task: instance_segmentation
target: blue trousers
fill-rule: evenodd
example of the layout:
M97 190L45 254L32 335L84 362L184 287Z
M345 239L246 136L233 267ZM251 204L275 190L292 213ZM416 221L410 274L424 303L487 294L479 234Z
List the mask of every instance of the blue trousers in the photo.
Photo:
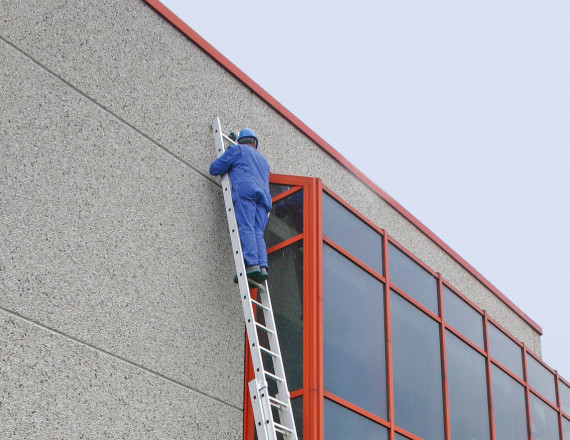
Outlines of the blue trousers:
M268 220L268 213L264 205L257 204L254 199L234 197L234 206L242 248L244 259L247 266L258 264L262 267L268 267L267 256L267 250L264 238L264 233Z

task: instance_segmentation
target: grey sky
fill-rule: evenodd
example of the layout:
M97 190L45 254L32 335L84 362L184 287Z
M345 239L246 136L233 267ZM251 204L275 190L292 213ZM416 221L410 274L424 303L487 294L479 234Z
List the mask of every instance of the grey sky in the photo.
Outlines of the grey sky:
M420 220L543 328L543 360L570 381L570 230L570 3L566 0L544 1L509 0L447 1L289 1L285 2L212 0L205 2L162 0L166 6Z

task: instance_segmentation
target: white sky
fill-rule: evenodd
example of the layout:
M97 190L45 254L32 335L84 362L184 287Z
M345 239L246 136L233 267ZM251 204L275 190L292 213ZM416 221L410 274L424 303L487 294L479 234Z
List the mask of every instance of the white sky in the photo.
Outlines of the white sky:
M403 0L312 1L212 0L206 1L162 0L172 11L427 226L543 328L543 360L570 381L570 9L568 0L435 1Z

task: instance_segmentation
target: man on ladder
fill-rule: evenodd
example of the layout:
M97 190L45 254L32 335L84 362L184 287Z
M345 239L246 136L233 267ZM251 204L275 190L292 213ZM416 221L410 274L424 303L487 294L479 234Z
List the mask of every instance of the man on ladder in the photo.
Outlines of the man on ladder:
M245 264L246 264L246 276L260 283L268 278L267 250L264 238L264 234L272 204L269 188L269 163L257 149L258 145L258 140L253 130L244 127L239 133L236 145L228 147L222 155L212 162L209 171L211 175L218 176L229 172L233 188L232 195Z

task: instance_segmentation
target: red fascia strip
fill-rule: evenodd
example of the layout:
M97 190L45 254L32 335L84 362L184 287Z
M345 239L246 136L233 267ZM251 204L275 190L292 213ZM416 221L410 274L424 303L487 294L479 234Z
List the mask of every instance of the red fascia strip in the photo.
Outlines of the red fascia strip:
M193 30L158 0L144 0L153 8L223 67L290 122L337 161L374 191L391 206L415 226L475 277L532 327L542 335L542 328L529 317L475 269L401 205L358 169L322 138L288 110L260 86Z

